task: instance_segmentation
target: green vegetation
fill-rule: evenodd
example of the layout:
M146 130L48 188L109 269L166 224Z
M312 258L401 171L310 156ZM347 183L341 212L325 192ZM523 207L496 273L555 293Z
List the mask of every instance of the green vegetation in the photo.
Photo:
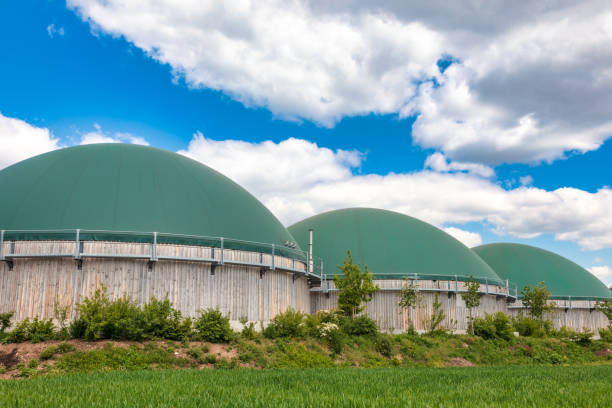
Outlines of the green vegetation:
M468 332L473 333L473 319L472 314L473 308L481 306L480 295L478 291L480 287L480 283L476 281L472 278L469 279L471 280L466 283L467 288L466 292L461 293L461 296L469 313Z
M374 294L379 290L379 287L373 283L374 275L368 269L366 264L362 272L360 264L354 264L350 250L346 252L348 257L344 259L343 266L339 268L343 276L334 275L334 282L339 291L338 298L338 309L347 316L353 317L362 312L366 308L363 304L369 302Z
M234 333L231 329L229 321L229 317L223 316L221 312L217 309L208 309L200 312L200 316L194 321L194 331L196 339L217 343L227 342L233 338Z
M498 312L494 314L486 314L485 317L477 317L472 322L472 333L484 339L499 339L509 341L513 338L513 328L511 320L502 312Z
M541 282L533 286L525 286L521 291L522 303L527 309L529 315L534 319L542 321L545 312L549 312L553 310L555 306L554 302L549 302L551 294L546 287L545 282Z
M596 304L596 308L597 310L602 312L607 317L608 321L608 326L609 330L612 330L612 300L608 299L609 300L598 301Z
M0 406L38 407L42 406L87 407L199 407L203 406L220 407L232 406L236 407L301 406L324 407L340 406L415 407L429 406L442 407L472 406L477 407L574 406L593 407L610 405L609 387L612 380L612 368L603 366L589 367L554 368L548 367L512 367L502 370L497 367L469 369L456 368L443 370L432 368L402 369L336 369L284 370L257 372L253 370L215 371L137 371L126 373L101 373L39 378L25 381L0 381Z

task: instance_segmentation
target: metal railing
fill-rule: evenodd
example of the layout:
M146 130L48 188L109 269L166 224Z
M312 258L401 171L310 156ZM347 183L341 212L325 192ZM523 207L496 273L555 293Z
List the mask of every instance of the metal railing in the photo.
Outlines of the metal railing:
M282 269L320 279L323 263L319 258L313 257L313 270L308 272L309 256L308 252L286 246L220 237L189 235L151 232L115 231L76 229L74 230L0 230L0 261L12 262L14 258L38 258L71 257L78 261L87 258L118 258L141 259L153 262L160 260L171 260L210 263L216 265L231 264L255 266L270 270ZM86 242L137 243L149 245L146 253L129 254L114 252L86 252L84 246ZM37 242L57 241L74 243L70 251L44 252L15 252L15 244L20 241ZM166 255L160 249L160 245L171 244L183 246L210 248L210 256L199 257ZM232 250L258 254L257 261L232 259ZM304 268L299 268L297 263L302 264ZM5 243L10 243L6 250Z
M415 288L419 291L425 292L429 291L434 292L447 292L460 293L468 291L464 288L459 286L459 282L464 282L475 281L481 284L479 291L481 293L510 298L514 300L518 299L518 290L517 285L507 280L502 280L490 278L484 278L461 275L441 274L418 274L414 273L410 274L402 273L386 273L374 275L374 279L394 279L401 280L408 279ZM321 291L328 292L338 291L337 289L329 287L329 282L333 280L334 275L343 277L343 274L337 274L332 275L323 273L321 276ZM418 284L419 281L443 281L447 284L437 287L423 287ZM378 290L385 291L400 291L402 287L393 288L387 287L383 287ZM499 291L500 288L505 290Z

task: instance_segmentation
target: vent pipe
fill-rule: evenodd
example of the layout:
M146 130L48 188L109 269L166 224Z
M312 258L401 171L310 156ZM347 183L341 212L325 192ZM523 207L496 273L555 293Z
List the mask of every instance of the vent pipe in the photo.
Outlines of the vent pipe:
M308 251L309 257L308 272L312 274L314 272L313 268L314 264L313 259L313 229L309 229L309 247Z

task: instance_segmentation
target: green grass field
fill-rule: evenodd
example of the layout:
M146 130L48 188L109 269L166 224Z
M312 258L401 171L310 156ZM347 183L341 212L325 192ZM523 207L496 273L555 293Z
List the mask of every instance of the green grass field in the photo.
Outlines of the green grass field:
M392 406L436 407L479 406L526 407L535 406L612 407L612 365L559 367L524 366L518 367L359 369L354 368L270 370L165 370L76 374L0 381L0 407L223 407L229 406L282 407L308 406L317 407L345 406L349 407Z

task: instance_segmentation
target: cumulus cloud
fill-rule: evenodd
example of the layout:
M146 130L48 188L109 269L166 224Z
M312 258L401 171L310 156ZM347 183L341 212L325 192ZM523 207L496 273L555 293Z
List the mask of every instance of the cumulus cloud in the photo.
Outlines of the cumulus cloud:
M472 173L484 177L492 177L495 175L494 171L491 167L476 163L452 162L454 161L448 162L445 156L441 152L437 152L427 157L424 166L438 172L457 172L455 171Z
M168 64L192 86L220 90L247 105L265 106L280 117L311 120L328 127L345 116L374 113L396 113L416 92L416 83L436 75L438 71L436 64L443 47L442 37L420 23L400 21L390 13L376 12L354 15L347 13L319 15L304 2L272 0L220 2L212 1L190 2L161 1L151 2L116 0L69 0L67 4L72 7L97 30L126 38L158 61Z
M594 266L590 268L588 268L589 271L603 282L607 284L608 284L612 283L612 268L606 265L602 265L600 266Z
M49 24L46 28L48 34L52 39L56 36L62 36L66 33L65 32L63 27L57 27L53 24Z
M352 172L364 158L359 152L334 151L303 140L290 139L277 143L269 141L258 143L239 141L212 141L197 132L187 150L179 152L204 163L229 176L254 194L287 225L323 211L355 206L384 208L413 216L441 227L455 226L473 222L482 222L498 235L531 238L544 234L552 234L556 239L577 242L582 248L592 250L612 247L612 218L609 210L612 206L612 190L606 187L593 193L574 188L562 188L550 191L528 186L521 186L507 191L493 180L465 172L442 172L426 170L410 173L379 175L374 174L362 175ZM478 236L449 229L464 242L476 244Z
M19 119L7 117L0 113L0 169L1 169L24 159L59 148L59 142L48 129L36 127L26 122Z
M396 113L418 117L413 127L413 141L419 145L441 151L453 163L541 162L565 157L570 152L582 153L598 148L612 133L612 5L604 0L528 2L487 1L475 3L471 0L415 2L390 0L372 1L275 0L222 2L191 2L119 0L69 0L67 4L96 30L125 38L171 68L191 86L219 90L249 106L264 106L280 117L311 120L329 127L345 116L375 113ZM441 73L436 64L440 58L454 61Z
M128 143L149 146L149 143L144 138L135 136L129 133L117 132L110 134L104 132L99 124L94 124L95 130L84 134L81 136L80 145L103 143Z
M463 243L465 245L470 248L475 247L482 244L482 237L477 233L453 227L442 228L444 231Z

